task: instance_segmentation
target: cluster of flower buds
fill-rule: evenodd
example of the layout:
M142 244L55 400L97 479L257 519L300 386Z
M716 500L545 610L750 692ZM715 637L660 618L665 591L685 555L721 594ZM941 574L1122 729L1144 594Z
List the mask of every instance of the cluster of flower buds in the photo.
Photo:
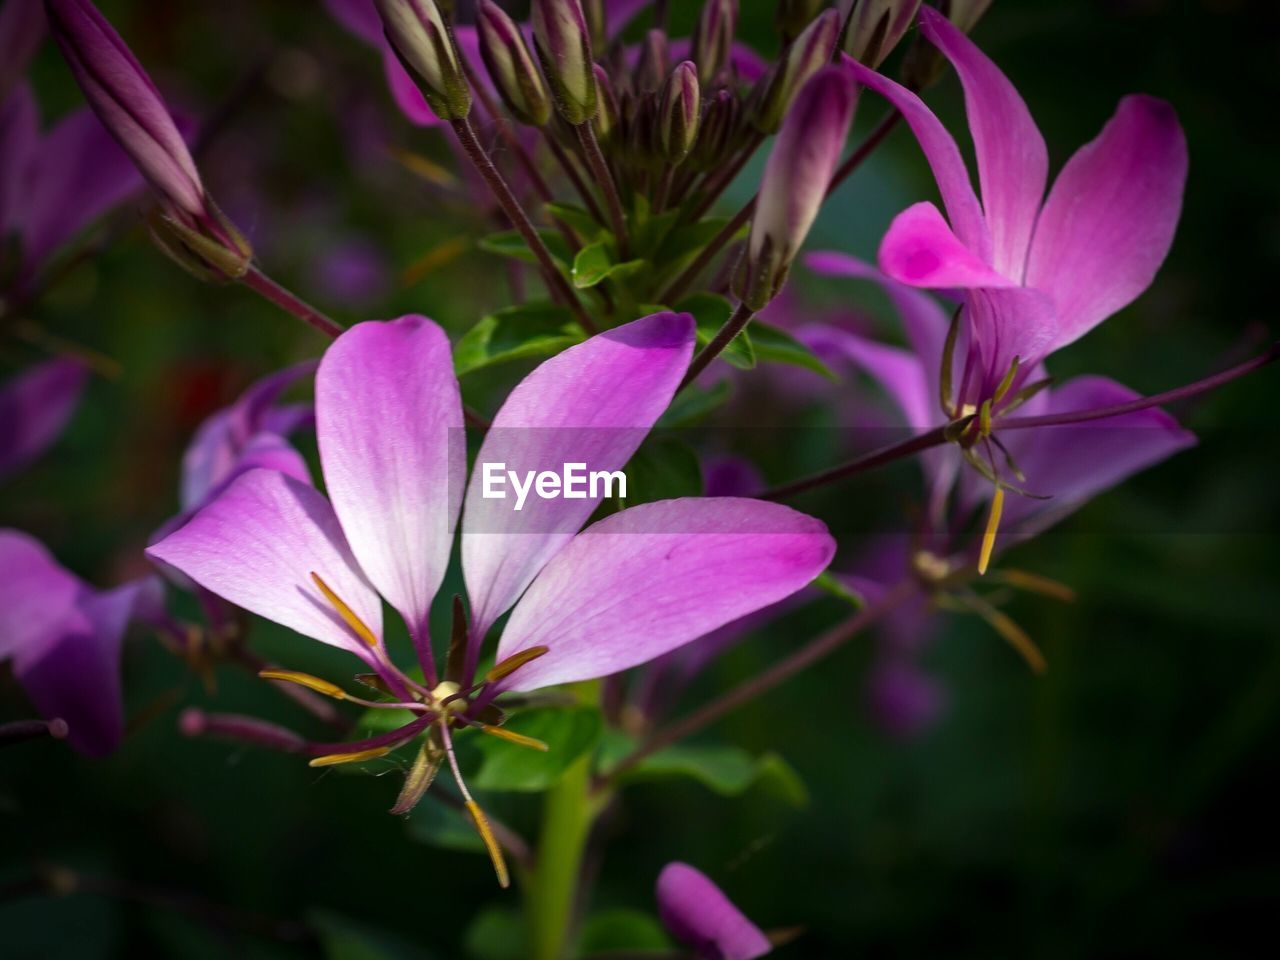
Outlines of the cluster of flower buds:
M90 106L153 188L161 202L161 211L151 220L152 234L160 248L186 270L206 280L238 279L248 271L253 253L248 242L210 199L184 139L154 83L114 29L89 0L47 0L50 29Z

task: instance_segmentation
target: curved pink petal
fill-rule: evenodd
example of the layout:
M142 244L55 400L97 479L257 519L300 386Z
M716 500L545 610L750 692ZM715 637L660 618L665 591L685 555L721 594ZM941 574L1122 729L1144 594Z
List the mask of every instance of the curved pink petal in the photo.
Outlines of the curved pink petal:
M512 613L499 644L498 660L534 646L547 645L551 650L511 675L510 689L526 690L607 675L643 663L801 590L829 564L836 545L822 522L778 504L738 498L687 498L638 505L600 520L575 537L543 570Z
M924 5L920 11L921 32L949 58L963 84L969 125L975 148L982 202L992 242L993 265L998 272L1020 281L1024 274L1028 249L1047 181L1048 159L1045 143L1021 96L998 67L963 33L936 10Z
M465 481L466 457L462 406L449 343L442 329L425 317L410 315L393 321L360 323L342 334L324 354L316 379L317 439L327 491L352 550L370 581L403 617L416 637L424 638L431 604L447 567Z
M991 237L984 216L956 142L933 113L916 94L845 55L843 61L858 82L880 94L902 113L921 147L936 179L940 193L956 235L984 262L990 262L992 251Z
M224 493L195 514L188 523L148 549L147 554L179 570L196 583L233 604L330 645L351 651L367 660L373 657L369 649L343 622L311 578L316 572L380 639L383 614L378 596L359 568L329 502L313 488L275 471L254 470L236 479Z
M0 7L0 103L4 100L26 70L32 58L38 49L46 28L46 19L41 0L6 0Z
M1010 368L1015 358L1019 360L1019 371L1011 389L1015 391L1051 349L1059 330L1059 321L1053 304L1047 295L1036 289L1017 287L1008 289L975 289L968 292L963 317L982 362L962 402L980 403L991 396Z
M895 217L881 242L878 257L880 268L890 278L910 286L937 289L988 287L999 288L1017 286L1016 282L993 270L956 236L933 203L921 202L910 206Z
M1125 97L1098 137L1073 155L1055 181L1036 227L1028 263L1027 283L1050 294L1062 319L1062 326L1053 348L1069 344L1133 300L1149 286L1171 246L1180 211L1188 164L1186 139L1173 108L1163 100L1137 95Z
M941 415L935 399L937 374L926 370L917 356L913 352L866 338L832 326L815 324L801 330L799 337L812 348L817 342L849 361L862 370L880 385L898 408L905 425L918 430L935 426Z
M55 626L66 619L74 609L82 586L79 579L64 569L38 540L17 530L0 529L0 660L34 649L43 650Z
M89 369L77 360L58 358L41 364L24 372L0 389L0 480L30 464L54 443L64 430L76 408L89 377Z
M1007 432L1000 434L1026 476L1025 488L1032 493L1052 498L1044 501L1006 494L1003 523L1010 529L1040 530L1073 511L1093 497L1196 442L1194 435L1181 427L1173 417L1161 409L1153 408L1101 421ZM1130 402L1141 395L1123 385L1101 376L1084 376L1072 379L1050 392L1044 414L1064 413Z
M562 471L566 463L582 463L587 471L619 471L629 460L670 401L692 357L695 322L690 315L663 312L645 317L591 338L542 363L514 389L494 419L478 455L467 497L463 523L462 560L476 635L482 637L494 620L511 606L548 561L571 539L603 498L604 486L597 486L597 497L542 499L532 490L518 511L510 482L504 486L505 499L485 498L484 464L499 464L523 477L530 471Z
M656 893L660 920L676 939L697 951L699 956L724 960L753 960L769 953L773 947L763 932L742 913L706 875L685 863L673 862L664 867L657 880Z

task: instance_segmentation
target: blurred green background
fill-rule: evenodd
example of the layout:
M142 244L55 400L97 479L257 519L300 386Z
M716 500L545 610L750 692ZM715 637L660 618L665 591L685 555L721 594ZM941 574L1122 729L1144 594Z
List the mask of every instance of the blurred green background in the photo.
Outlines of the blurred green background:
M653 882L663 863L681 858L709 872L760 926L806 928L779 956L1256 957L1280 895L1280 828L1274 815L1280 735L1280 629L1276 628L1280 515L1274 452L1280 378L1272 369L1177 410L1202 444L1096 501L1049 534L1011 553L1017 565L1072 585L1081 595L1071 606L1020 596L1008 610L1046 650L1051 669L1037 680L980 621L953 618L925 661L950 692L942 723L914 741L889 740L867 721L860 696L873 645L863 641L709 730L704 741L783 755L805 785L805 806L765 784L728 798L689 778L634 786L613 818L591 909L653 910ZM318 773L294 758L179 737L174 723L181 704L252 713L318 735L306 716L247 673L220 669L216 695L141 632L126 648L126 692L139 728L116 757L90 764L55 743L33 743L0 753L0 926L4 957L227 956L502 956L491 948L517 898L499 893L483 857L417 842L413 825L385 815L399 780ZM466 199L429 186L392 155L403 147L453 166L439 133L412 129L390 105L376 57L310 2L105 0L100 4L179 110L222 120L200 160L210 191L252 236L266 269L344 321L423 311L458 333L504 301L502 264L471 247L443 268L406 278L405 270L438 245L485 231ZM1178 241L1156 284L1142 299L1053 360L1053 373L1102 372L1147 393L1170 388L1242 359L1275 338L1273 274L1280 262L1279 12L1275 4L1206 0L997 0L974 36L1020 88L1046 136L1054 169L1101 127L1121 95L1139 90L1172 100L1188 133L1192 165ZM259 375L324 348L321 339L240 289L201 287L154 252L135 212L123 211L97 234L111 239L99 259L76 268L30 315L46 330L120 362L120 376L96 379L64 440L0 493L0 524L34 532L74 571L105 585L137 572L147 535L175 510L179 455L196 424ZM901 129L825 210L809 245L873 256L876 240L896 210L933 190L912 139ZM829 600L763 628L703 677L683 702L691 706L800 644L836 612ZM342 659L269 624L255 624L254 647L290 666L341 677ZM57 52L47 43L32 72L47 118L80 103ZM767 55L776 49L771 2L744 0L742 35ZM81 872L92 889L60 897L32 887L33 868L51 864ZM519 371L507 367L467 385L468 398L490 411ZM490 797L492 810L525 830L536 822L535 796ZM954 131L964 129L958 86L949 77L927 97ZM30 343L0 338L2 377L42 356ZM27 715L20 689L1 677L0 718ZM365 263L355 281L337 284L335 263ZM672 3L676 26L692 22L696 4ZM763 463L770 478L793 476L794 462ZM814 287L814 301L850 295L849 287ZM859 132L884 108L865 96Z

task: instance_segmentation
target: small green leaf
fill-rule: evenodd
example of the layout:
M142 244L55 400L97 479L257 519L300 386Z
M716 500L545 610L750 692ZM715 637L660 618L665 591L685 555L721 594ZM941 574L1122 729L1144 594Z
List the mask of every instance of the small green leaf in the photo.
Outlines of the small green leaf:
M645 266L644 260L632 260L621 263L614 263L608 244L603 241L599 241L581 249L575 257L570 276L575 287L582 289L593 287L610 278L621 279L634 274Z
M700 421L728 400L733 391L733 385L727 380L720 380L707 390L692 385L679 393L657 424L659 428L665 428L691 425Z
M509 907L496 906L483 909L470 923L464 937L466 955L477 960L526 960L529 936L527 925L520 911Z
M836 578L828 571L824 571L812 582L814 586L850 604L856 609L860 609L866 605L866 599L861 595Z
M536 265L539 261L517 230L511 230L487 235L479 239L477 244L480 249L497 255ZM563 272L567 271L571 256L565 239L557 230L541 229L536 232L547 248L557 266Z
M802 807L808 803L807 791L795 770L777 753L766 753L756 758L738 747L677 744L652 754L624 772L620 778L623 783L671 778L689 778L724 796L738 796L755 786L768 787L793 806ZM607 739L602 764L606 769L630 750L630 740L623 735L613 734Z
M664 265L685 260L690 260L704 249L711 240L718 235L728 222L728 217L707 218L672 231L666 238L661 248L657 253L657 257ZM736 233L734 239L745 236L750 225L745 225Z
M802 367L808 369L832 380L839 379L828 366L807 347L788 332L756 319L750 324L751 342L757 359L762 362L770 362Z
M583 333L566 308L544 302L533 302L502 309L485 317L459 339L454 348L455 373L460 376L491 365L523 358L551 356L583 340Z
M550 216L560 220L575 231L585 240L594 240L606 231L587 210L577 205L555 202L546 202L543 206L546 213Z
M468 852L484 853L485 849L483 842L470 820L458 809L435 797L429 792L410 814L408 820L409 833L417 841L440 848Z
M704 292L691 295L680 302L675 309L693 314L697 324L697 343L699 350L710 342L730 318L733 312L732 304L725 297ZM753 369L756 365L756 358L751 339L745 329L734 338L719 356L739 369Z
M671 942L656 918L639 910L623 908L600 910L587 918L583 925L576 951L577 956L586 957L613 952L665 951L671 949Z
M601 736L602 722L599 711L593 707L547 708L529 709L513 716L506 724L506 729L543 741L550 748L545 752L479 733L471 734L471 742L482 757L481 765L470 781L473 786L483 790L532 792L544 790L555 784L572 763L595 746Z
M673 437L651 438L644 443L624 469L627 480L627 495L624 501L626 507L662 500L702 495L703 481L699 459L695 451L686 443Z

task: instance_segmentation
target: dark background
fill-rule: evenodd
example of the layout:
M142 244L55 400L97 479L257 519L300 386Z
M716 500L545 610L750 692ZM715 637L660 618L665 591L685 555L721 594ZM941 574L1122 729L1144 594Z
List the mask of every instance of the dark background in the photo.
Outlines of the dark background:
M1049 655L1050 671L1038 680L975 618L953 618L925 661L949 689L949 707L938 727L907 743L885 737L867 720L860 695L872 645L862 641L710 730L705 739L784 755L808 788L802 809L763 788L729 799L688 780L638 786L625 795L593 905L651 911L653 881L664 862L680 858L706 869L762 927L804 926L808 933L780 956L1142 957L1255 956L1280 892L1275 761L1280 743L1280 631L1276 626L1280 516L1274 455L1280 377L1271 369L1177 410L1202 444L1103 497L1011 558L1080 591L1072 606L1021 596L1008 609ZM257 956L460 956L516 898L498 893L484 858L419 844L387 810L399 779L321 774L292 758L180 738L174 727L179 704L255 713L315 734L305 716L243 671L220 669L216 696L141 632L126 649L126 692L139 728L114 758L88 763L56 743L29 744L0 754L0 953L8 957ZM204 119L230 108L200 163L212 192L251 235L266 267L345 321L423 311L458 332L503 301L500 264L476 250L408 284L402 272L428 248L476 229L474 209L410 176L385 147L406 146L451 165L438 133L413 130L390 106L375 57L310 2L151 3L104 0L101 5L177 107ZM1181 225L1170 259L1148 294L1053 360L1053 373L1102 372L1147 393L1171 388L1243 358L1275 337L1273 276L1280 261L1280 163L1275 116L1280 19L1273 4L1206 0L997 0L974 36L1021 90L1046 135L1054 169L1102 126L1123 93L1143 91L1172 100L1188 133L1192 164ZM95 262L78 267L32 314L48 329L120 362L118 379L99 378L55 452L4 487L0 523L39 535L69 567L104 585L137 572L146 535L175 510L178 457L196 423L258 375L323 348L320 339L239 289L203 287L161 260L129 211L110 221L114 241ZM809 245L870 255L892 212L933 190L913 142L903 129L834 199ZM762 630L709 673L685 700L692 705L804 641L833 611L820 605ZM339 676L346 664L283 630L257 624L254 645L288 665ZM50 43L32 72L47 117L80 101ZM41 864L76 870L92 891L17 897ZM329 259L354 249L371 253L369 290L335 283ZM744 1L743 36L773 53L772 3ZM963 130L959 88L950 77L927 96L954 131ZM493 808L523 828L534 823L534 797L493 798ZM506 369L467 388L490 411L517 371ZM40 355L8 337L0 342L5 377ZM26 715L20 689L0 677L0 717ZM859 132L884 108L864 97ZM792 463L764 463L771 478L792 476ZM814 286L814 297L850 296L848 288ZM692 20L694 4L675 3L677 25Z

